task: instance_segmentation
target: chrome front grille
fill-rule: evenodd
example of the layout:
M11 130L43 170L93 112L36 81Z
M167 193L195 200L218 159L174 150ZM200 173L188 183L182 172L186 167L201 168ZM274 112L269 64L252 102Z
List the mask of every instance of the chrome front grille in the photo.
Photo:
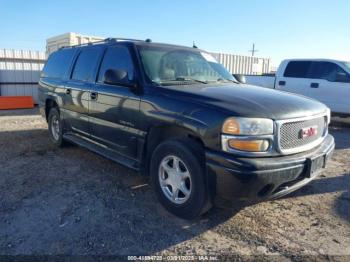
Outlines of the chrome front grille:
M280 124L279 129L279 147L281 151L285 153L289 152L291 153L296 152L300 152L304 150L310 149L320 143L322 139L327 133L327 116L319 116L314 118L306 118L302 120L286 121ZM316 135L302 137L302 131L311 127L318 130Z

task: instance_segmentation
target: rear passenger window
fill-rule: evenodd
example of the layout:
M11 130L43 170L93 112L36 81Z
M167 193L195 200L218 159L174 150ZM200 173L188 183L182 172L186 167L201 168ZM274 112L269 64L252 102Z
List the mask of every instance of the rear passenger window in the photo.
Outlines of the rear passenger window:
M94 81L95 71L97 67L101 50L97 48L91 48L87 49L83 49L79 55L76 62L72 73L72 77L70 77L74 80L87 81Z
M122 69L127 71L128 73L129 80L132 80L134 77L134 69L132 59L129 52L128 48L127 48L123 46L112 46L114 47L109 47L106 52L103 60L99 74L98 80L99 82L103 82L103 78L106 70L111 69Z
M309 71L311 63L312 62L302 61L291 61L293 62L289 62L284 73L284 77L301 78L307 78L308 76Z
M62 78L68 70L72 62L75 51L74 49L64 49L55 52L51 54L43 70L42 75L43 77Z

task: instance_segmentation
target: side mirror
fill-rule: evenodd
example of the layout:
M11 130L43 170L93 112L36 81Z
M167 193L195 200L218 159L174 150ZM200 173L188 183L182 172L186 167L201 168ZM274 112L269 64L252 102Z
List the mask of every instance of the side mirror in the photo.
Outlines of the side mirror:
M103 78L103 82L107 84L114 85L119 85L131 87L135 86L135 84L129 80L128 76L128 72L126 70L118 69L109 69L107 70L106 70Z
M345 73L341 72L339 72L336 74L335 81L336 82L342 82L349 83L350 81L350 76Z
M246 83L246 79L244 75L238 74L233 74L233 77L240 83L245 84Z

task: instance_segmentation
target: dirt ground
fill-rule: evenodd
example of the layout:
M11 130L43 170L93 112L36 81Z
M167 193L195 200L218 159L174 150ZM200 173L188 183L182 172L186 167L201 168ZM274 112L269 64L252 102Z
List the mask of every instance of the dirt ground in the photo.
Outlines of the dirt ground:
M177 218L166 212L158 203L146 179L123 167L86 150L75 146L59 149L52 145L48 138L47 124L38 114L37 110L0 111L0 255L184 255L229 255L238 258L247 255L260 255L273 254L288 260L306 255L310 256L344 260L350 259L350 128L331 128L330 132L334 135L336 142L336 151L325 172L313 182L300 190L282 199L238 208L213 208L209 213L197 220L189 222ZM348 255L341 257L326 257L334 255Z

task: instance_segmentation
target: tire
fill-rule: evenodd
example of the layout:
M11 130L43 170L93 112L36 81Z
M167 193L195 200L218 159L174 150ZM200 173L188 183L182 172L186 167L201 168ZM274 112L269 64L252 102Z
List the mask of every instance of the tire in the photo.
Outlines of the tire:
M150 172L152 185L159 201L169 212L181 218L188 219L193 219L208 211L211 206L210 199L206 186L205 175L205 169L203 153L200 147L196 145L196 141L188 140L173 139L161 143L155 150L152 156L150 166ZM175 166L179 166L178 170ZM179 175L181 178L179 182Z
M66 146L66 141L64 141L63 136L63 125L58 108L54 107L50 109L48 119L48 123L49 135L50 139L56 146L61 147Z

